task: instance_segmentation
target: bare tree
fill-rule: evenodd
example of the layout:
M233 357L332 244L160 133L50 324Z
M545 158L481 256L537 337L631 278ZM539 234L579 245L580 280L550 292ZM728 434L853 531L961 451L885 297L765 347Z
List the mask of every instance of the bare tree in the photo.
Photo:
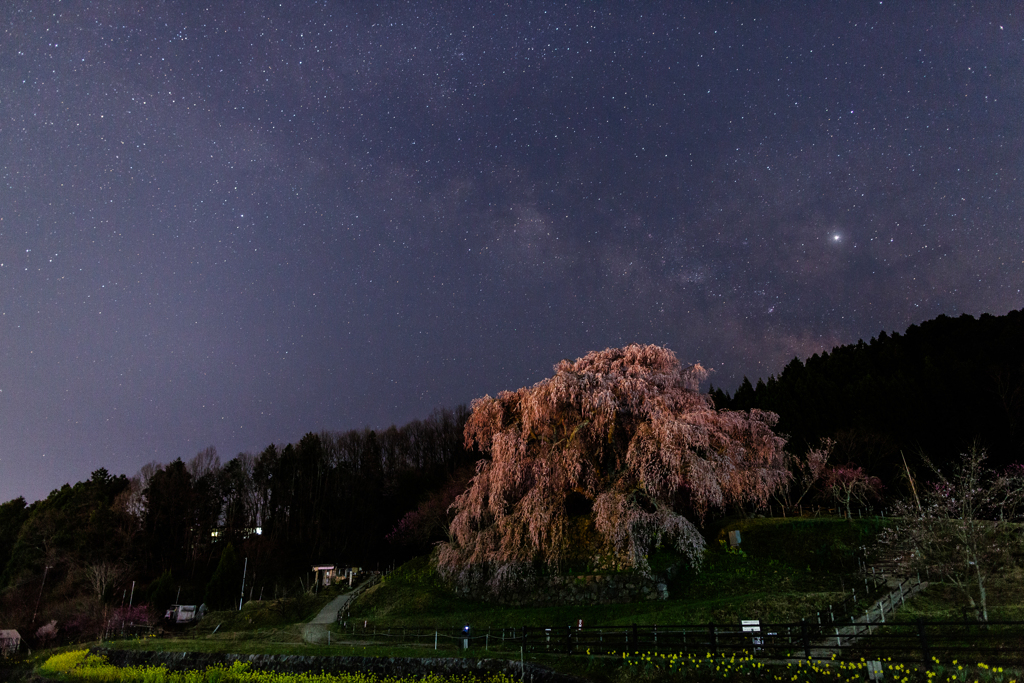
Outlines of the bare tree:
M147 502L145 492L153 476L162 469L162 464L152 461L142 466L137 474L130 478L128 486L117 497L114 504L115 508L136 521L140 524L146 518Z
M136 476L140 481L142 488L145 489L149 484L149 480L159 471L164 467L158 462L152 461L142 466Z
M883 542L901 551L919 568L939 576L957 588L981 621L988 621L987 584L992 576L1013 563L1012 549L1019 544L1019 531L1013 523L1024 497L1024 473L1019 466L1000 475L986 467L986 451L975 446L962 456L959 466L950 479L933 467L937 482L921 488L919 505L907 502L899 506L896 524L883 535Z
M128 481L128 485L115 499L114 504L114 508L129 517L138 520L144 519L146 509L144 492L145 488L139 476L137 475L132 477Z
M761 505L790 477L783 463L783 440L771 431L778 418L772 413L716 411L698 386L708 373L698 365L682 366L672 351L656 346L631 345L620 349L609 349L555 365L555 375L530 387L476 400L465 430L466 448L478 447L492 457L480 463L468 489L453 503L452 541L441 546L439 568L466 583L489 574L491 589L497 592L540 561L555 569L577 550L580 518L588 520L599 544L628 567L647 574L647 552L667 541L698 567L704 545L701 534L687 515L700 519L709 508L745 502Z
M796 507L814 489L825 472L836 442L825 437L817 448L809 449L803 458L788 453L784 456L787 468L793 474L791 486L781 487L775 496L776 500L786 507ZM792 492L798 494L794 502L791 497Z
M827 468L823 474L823 487L829 496L844 509L847 519L852 521L851 506L853 502L858 502L864 505L870 500L876 500L880 498L883 486L879 477L869 476L861 467L845 466Z
M102 601L107 592L126 572L126 567L118 563L104 561L100 561L85 566L84 570L87 579L97 595L98 599Z
M198 452L187 464L187 469L195 481L208 475L218 473L220 469L220 459L214 446L210 446Z

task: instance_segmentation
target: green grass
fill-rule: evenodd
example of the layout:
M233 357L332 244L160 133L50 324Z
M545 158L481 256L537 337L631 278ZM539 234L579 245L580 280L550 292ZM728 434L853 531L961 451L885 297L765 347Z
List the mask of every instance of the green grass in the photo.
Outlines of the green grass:
M754 518L741 520L727 519L715 523L706 535L719 540L726 540L728 530L739 529L742 533L742 547L747 554L766 559L776 560L798 568L835 577L857 571L858 557L862 557L861 546L871 547L876 537L889 523L881 518L854 519L851 523L842 519L827 518Z
M966 612L969 619L973 619L973 611L968 608L963 597L954 586L933 581L926 591L909 600L897 616L901 620L914 620L924 618L935 621L963 621ZM990 621L1024 621L1024 604L1020 598L1024 593L1024 577L1018 569L990 579L988 583L988 612Z
M527 626L557 626L576 623L581 618L587 625L674 624L720 623L755 618L770 621L795 621L843 600L843 589L853 585L848 572L856 569L859 546L870 543L883 525L879 520L844 521L835 519L800 520L755 518L723 520L708 530L708 549L702 570L683 569L669 584L670 600L627 604L547 607L513 607L458 598L445 588L425 557L414 559L361 596L351 608L353 622L367 621L382 627L453 627L468 622L478 629ZM731 529L741 530L743 552L729 551L723 540ZM655 569L678 563L679 558L660 551L650 558Z
M302 642L300 630L292 631L265 632L236 636L229 635L192 640L160 638L146 639L139 641L119 641L103 644L112 649L175 652L199 652L204 653L327 656L420 657L428 656L422 647L402 646L397 647L378 644L349 644L315 645ZM445 652L443 656L457 656L464 653L457 653L453 649Z
M257 631L272 629L283 629L291 625L308 621L314 617L330 600L342 593L347 592L347 588L333 587L314 595L302 595L296 598L259 601L251 601L244 604L242 610L229 610L209 612L202 620L185 632L194 637L210 634L216 627L218 634L224 632Z

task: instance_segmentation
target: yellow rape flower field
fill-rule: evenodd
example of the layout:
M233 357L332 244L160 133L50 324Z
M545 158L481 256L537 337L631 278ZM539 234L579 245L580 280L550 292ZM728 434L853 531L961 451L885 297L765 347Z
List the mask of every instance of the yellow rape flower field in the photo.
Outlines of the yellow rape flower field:
M703 655L644 653L622 653L617 670L609 679L623 683L689 680L711 683L748 681L759 683L856 683L876 680L880 683L1017 683L1021 672L988 665L982 662L966 663L955 660L947 664L933 657L931 669L889 661L880 661L880 670L871 678L869 661L799 660L769 662L756 659L749 653L734 655ZM281 673L253 669L246 663L213 666L203 670L171 671L162 666L117 667L84 649L53 655L39 669L40 673L69 681L117 683L515 683L519 679L500 674L485 677L428 675L423 678L384 676L366 673Z
M622 659L625 666L636 673L624 679L671 679L703 681L755 681L767 683L855 683L871 681L868 661L837 661L834 656L831 660L797 660L768 662L756 659L749 653L734 655L707 655L646 653L622 653ZM886 660L879 662L881 669L879 683L1017 683L1019 672L977 663L973 667L954 660L951 665L945 665L934 657L931 669Z
M514 683L512 679L502 675L497 675L482 679L465 676L461 677L430 675L422 678L410 679L355 673L334 674L320 673L282 673L251 669L248 663L236 662L230 666L218 665L201 670L185 671L171 671L163 666L118 667L110 664L103 657L89 654L89 650L76 650L52 656L40 668L40 672L50 675L57 675L71 681L106 683L410 683L414 680L419 683Z

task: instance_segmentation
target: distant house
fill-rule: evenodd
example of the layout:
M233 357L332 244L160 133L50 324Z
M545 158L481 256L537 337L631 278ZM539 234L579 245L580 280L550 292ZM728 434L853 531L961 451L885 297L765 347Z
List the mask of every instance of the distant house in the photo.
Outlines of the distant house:
M20 647L21 639L20 633L16 630L12 629L0 629L0 654L7 656L16 653Z

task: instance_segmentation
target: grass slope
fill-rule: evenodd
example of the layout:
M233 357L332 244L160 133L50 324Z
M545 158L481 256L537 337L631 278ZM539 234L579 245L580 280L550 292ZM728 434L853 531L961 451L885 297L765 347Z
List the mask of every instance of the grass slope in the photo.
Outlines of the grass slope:
M424 556L404 565L358 599L352 609L353 621L370 621L381 627L448 627L468 622L479 628L565 625L583 619L586 624L608 626L632 624L692 624L757 618L768 621L794 621L842 600L843 590L849 588L861 546L870 544L883 526L881 520L859 520L851 522L835 519L724 519L708 529L709 543L702 571L685 570L669 584L670 600L618 605L591 605L540 607L512 607L457 598L445 588ZM728 549L724 540L733 528L742 531L742 553ZM650 559L655 570L679 560L663 551Z

